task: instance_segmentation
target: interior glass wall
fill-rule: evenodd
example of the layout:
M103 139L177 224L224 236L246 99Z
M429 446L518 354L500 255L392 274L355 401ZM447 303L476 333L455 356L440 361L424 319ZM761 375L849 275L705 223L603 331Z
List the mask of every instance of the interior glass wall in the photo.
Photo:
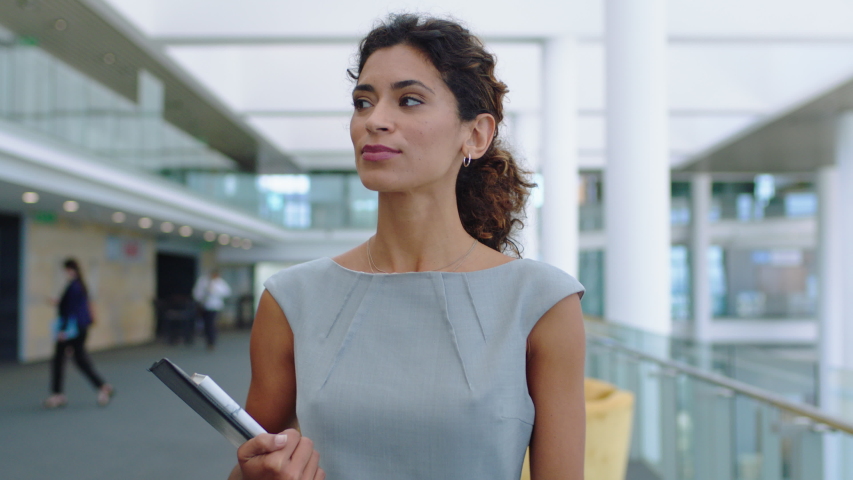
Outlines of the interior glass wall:
M579 174L579 228L580 232L601 230L604 228L603 211L602 174L597 172L587 172Z
M776 218L794 218L815 217L817 210L817 196L813 182L804 182L778 175L757 175L752 182L714 182L712 189L712 200L710 218L712 222L731 220L746 222L752 222Z
M127 75L138 75L139 103L124 97L57 59L27 39L13 37L0 35L0 119L19 125L78 147L114 165L155 172L163 168L200 168L233 169L236 165L234 161L217 151L208 147L203 140L192 137L163 119L163 86L155 77L145 72L128 71Z
M816 314L817 294L817 261L814 249L790 248L772 248L746 249L715 246L709 256L713 280L712 287L714 298L714 315L718 317L729 317L749 319L793 319L814 318Z
M588 316L599 317L604 317L604 252L601 250L591 250L589 251L579 251L579 257L578 280L585 286L586 290L581 301L584 314Z
M365 188L356 173L275 174L271 175L234 172L177 171L168 173L171 179L184 184L191 190L212 198L274 223L293 229L367 229L375 227L378 208L378 194Z

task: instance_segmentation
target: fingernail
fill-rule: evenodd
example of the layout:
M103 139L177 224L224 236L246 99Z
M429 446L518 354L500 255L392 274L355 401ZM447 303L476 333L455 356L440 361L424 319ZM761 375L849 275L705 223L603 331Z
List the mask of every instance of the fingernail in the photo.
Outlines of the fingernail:
M287 435L285 434L279 434L275 436L274 442L276 446L281 446L285 444L287 440Z

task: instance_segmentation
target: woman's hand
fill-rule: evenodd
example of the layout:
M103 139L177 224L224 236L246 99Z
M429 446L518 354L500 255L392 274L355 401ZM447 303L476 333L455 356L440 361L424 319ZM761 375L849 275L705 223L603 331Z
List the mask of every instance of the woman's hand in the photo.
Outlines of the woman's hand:
M319 466L319 454L313 447L313 442L306 437L302 437L296 429L288 429L278 434L263 434L244 443L237 451L239 466L243 479L250 480L325 480L325 473Z

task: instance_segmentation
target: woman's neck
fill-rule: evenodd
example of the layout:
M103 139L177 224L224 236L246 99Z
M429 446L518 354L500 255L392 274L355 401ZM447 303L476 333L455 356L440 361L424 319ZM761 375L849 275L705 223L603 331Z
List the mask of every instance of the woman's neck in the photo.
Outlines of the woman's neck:
M378 268L390 272L428 271L442 268L464 255L471 248L473 240L461 223L454 196L439 198L401 193L380 193L377 232L370 245L372 258Z

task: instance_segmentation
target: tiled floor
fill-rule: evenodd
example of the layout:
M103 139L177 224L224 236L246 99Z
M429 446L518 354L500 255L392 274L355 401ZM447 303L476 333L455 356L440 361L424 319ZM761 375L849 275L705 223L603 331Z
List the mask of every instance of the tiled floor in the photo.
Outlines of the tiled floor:
M5 365L0 367L0 479L41 479L78 480L225 479L235 461L235 449L146 370L156 360L167 356L188 372L208 373L237 400L244 401L249 381L248 332L225 332L215 352L207 352L201 340L192 347L156 344L92 354L96 367L118 392L112 403L104 409L96 405L94 391L69 362L66 380L69 405L58 410L46 410L40 405L48 393L48 363L44 362L28 365ZM642 463L631 463L626 480L658 480Z
M208 374L242 403L245 399L249 381L248 332L224 333L216 350L208 353L200 340L192 347L157 344L92 354L95 366L118 391L110 406L103 408L96 406L95 392L72 365L68 365L66 389L70 404L57 410L46 410L40 405L48 393L48 362L21 366L7 364L0 369L0 478L20 480L39 479L74 480L160 480L225 479L236 460L234 447L195 414L146 369L159 358L168 357L188 371Z

